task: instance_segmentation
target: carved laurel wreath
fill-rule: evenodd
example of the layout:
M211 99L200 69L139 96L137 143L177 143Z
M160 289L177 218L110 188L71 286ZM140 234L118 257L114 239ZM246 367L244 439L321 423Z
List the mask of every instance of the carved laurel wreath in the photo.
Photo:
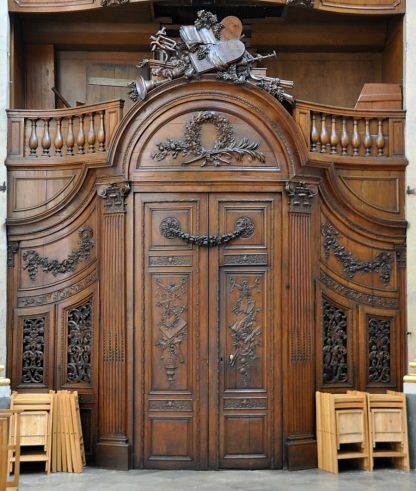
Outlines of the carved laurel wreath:
M233 157L240 161L247 155L250 161L257 160L264 163L266 159L262 152L256 151L261 144L256 141L251 141L247 138L243 138L237 143L235 139L232 125L227 118L214 112L201 112L185 125L185 130L184 139L180 140L168 139L157 144L158 151L152 155L152 159L160 161L171 155L175 160L181 152L185 157L193 156L189 159L181 163L187 165L203 159L201 166L205 166L212 162L215 166L230 165ZM214 125L217 130L217 136L212 149L207 149L202 145L201 138L202 125L209 123Z

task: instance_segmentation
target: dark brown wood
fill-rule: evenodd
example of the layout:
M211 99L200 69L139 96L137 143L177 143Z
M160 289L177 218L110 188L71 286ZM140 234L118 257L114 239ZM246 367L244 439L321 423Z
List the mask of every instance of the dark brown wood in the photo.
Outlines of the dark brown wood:
M138 59L149 57L148 37L159 28L151 17L150 2L129 1L126 5L99 7L97 1L63 2L27 0L9 4L13 12L13 105L23 107L22 94L27 94L26 109L8 111L8 333L9 367L14 387L22 391L78 390L88 461L122 470L132 467L188 469L251 468L306 468L316 466L314 390L328 391L400 389L406 363L404 175L404 112L389 105L391 88L400 82L402 17L381 15L403 12L403 2L355 0L316 2L315 8L287 8L278 28L269 20L244 22L251 49L267 51L279 44L284 52L268 64L268 75L296 80L295 94L313 102L299 101L290 109L251 82L239 85L216 79L215 73L190 81L184 78L163 83L139 103L128 102L129 111L122 117L122 101L105 99L127 96L124 81L135 78ZM371 108L353 108L365 83L381 84ZM74 107L54 110L54 86ZM19 12L40 12L39 16L20 16ZM67 11L64 23L54 12Z

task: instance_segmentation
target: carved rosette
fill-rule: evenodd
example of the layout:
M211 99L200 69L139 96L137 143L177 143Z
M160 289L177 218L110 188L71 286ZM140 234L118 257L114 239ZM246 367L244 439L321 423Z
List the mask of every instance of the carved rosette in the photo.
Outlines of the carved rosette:
M348 368L347 357L348 341L347 336L348 322L346 314L344 310L324 299L322 304L323 308L323 381L326 384L336 384L348 382Z
M108 186L105 186L98 189L98 195L105 200L104 203L104 213L108 214L121 213L126 213L126 206L125 199L130 191L130 185L126 182L121 183L113 183Z
M66 382L72 384L84 383L91 384L92 356L93 326L93 310L92 298L83 304L69 311L67 317L67 367Z
M229 366L237 368L244 386L248 385L252 363L258 358L257 349L261 344L262 327L257 324L256 318L261 309L257 307L256 302L252 294L252 290L255 289L260 293L260 277L256 277L255 282L250 286L248 279L243 278L239 284L234 278L230 278L231 291L236 289L240 292L236 301L232 307L232 311L235 316L235 321L228 327L230 331L233 342L234 351L228 355Z
M46 317L41 317L25 318L23 321L23 342L22 365L22 383L27 384L40 384L44 383L45 341Z
M390 383L391 381L390 357L391 331L391 319L379 318L371 316L367 318L368 326L368 379L369 383Z
M317 195L317 190L312 188L308 186L303 182L286 182L285 189L289 199L289 211L299 213L311 213L312 198Z

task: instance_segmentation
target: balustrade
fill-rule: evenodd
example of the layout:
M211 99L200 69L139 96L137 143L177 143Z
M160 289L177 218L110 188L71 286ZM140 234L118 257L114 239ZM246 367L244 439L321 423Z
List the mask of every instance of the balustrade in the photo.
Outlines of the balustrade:
M294 116L304 134L309 151L320 155L337 156L355 158L383 158L403 156L404 150L403 145L404 115L403 111L391 111L374 110L360 111L306 103L298 101Z
M9 157L37 159L53 158L57 159L72 158L82 155L86 158L90 158L94 154L106 152L109 141L114 130L122 116L123 101L117 100L103 103L60 110L17 110L9 111Z

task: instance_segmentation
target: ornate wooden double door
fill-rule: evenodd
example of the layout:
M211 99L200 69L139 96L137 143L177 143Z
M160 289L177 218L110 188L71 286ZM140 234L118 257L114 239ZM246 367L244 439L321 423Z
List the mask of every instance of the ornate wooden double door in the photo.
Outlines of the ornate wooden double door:
M219 468L278 468L282 466L281 404L281 194L199 194L136 193L135 198L135 252L136 261L135 276L135 358L136 362L135 446L136 465L152 468L214 469Z

